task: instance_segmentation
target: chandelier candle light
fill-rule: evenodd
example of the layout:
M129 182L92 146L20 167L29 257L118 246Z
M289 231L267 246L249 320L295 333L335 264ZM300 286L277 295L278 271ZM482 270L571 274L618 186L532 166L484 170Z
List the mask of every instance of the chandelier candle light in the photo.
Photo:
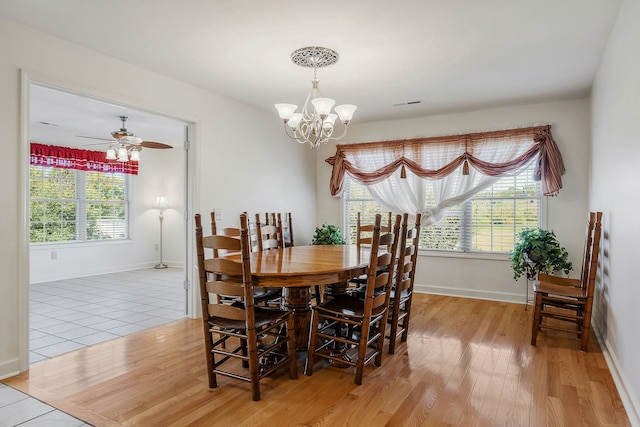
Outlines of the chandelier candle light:
M296 65L313 68L314 73L312 81L312 87L300 112L296 112L298 106L293 104L275 104L280 117L284 121L285 132L288 136L296 140L301 144L309 143L312 148L317 148L320 144L324 144L331 140L338 140L345 136L347 128L357 107L350 104L339 105L334 108L335 113L330 112L336 101L332 99L323 97L319 89L319 81L316 74L317 68L328 66L337 62L339 57L336 51L322 47L306 47L294 51L291 55L291 59ZM334 135L335 123L338 117L344 126L341 133ZM313 110L310 109L309 103L313 104Z
M159 212L160 230L160 241L159 245L160 255L160 260L159 264L155 265L154 269L164 269L168 267L167 265L163 263L163 241L162 237L163 233L162 234L163 228L163 210L169 208L166 196L158 196L154 204L155 208L159 209L160 213Z

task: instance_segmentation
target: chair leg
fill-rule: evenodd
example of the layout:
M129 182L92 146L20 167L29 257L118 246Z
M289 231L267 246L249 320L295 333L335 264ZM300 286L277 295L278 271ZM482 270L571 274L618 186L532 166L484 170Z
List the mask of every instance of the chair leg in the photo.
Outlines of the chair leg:
M310 376L313 374L313 369L315 350L317 332L319 320L319 316L317 310L312 310L312 315L310 325L311 330L309 336L308 349L308 353L307 358L305 362L305 367L304 371L305 375Z
M322 302L322 294L324 291L324 286L319 285L315 285L314 288L315 293L315 297L316 305L320 305Z
M364 365L367 349L367 342L369 338L370 325L366 318L364 322L361 326L361 331L359 343L358 348L358 358L356 364L354 383L357 385L361 385L363 376L364 369Z
M240 340L241 350L241 354L245 356L249 355L248 354L247 349L247 340L241 338ZM245 361L244 359L241 363L242 367L246 369L250 367L249 362Z
M404 308L405 316L403 322L403 331L401 339L404 343L407 341L410 322L411 307L412 301L412 293L409 298L405 303L405 310Z
M395 347L397 336L399 312L399 305L397 308L396 305L399 302L397 298L393 302L392 309L391 324L389 336L389 343L388 354L395 354Z
M217 388L217 382L215 374L213 371L213 367L215 363L215 357L212 351L213 344L212 335L210 331L205 332L205 352L207 368L208 380L208 388Z
M532 322L532 328L531 345L535 346L537 341L537 337L540 326L541 317L542 301L542 294L536 292L534 301L535 301L534 315Z
M386 314L382 319L380 319L378 324L379 326L379 331L380 335L378 339L377 338L376 349L377 353L374 362L375 366L382 366L383 350L385 337L387 318ZM387 313L388 315L388 310Z
M591 328L591 310L585 310L585 313L582 325L581 347L581 351L587 351L588 342Z

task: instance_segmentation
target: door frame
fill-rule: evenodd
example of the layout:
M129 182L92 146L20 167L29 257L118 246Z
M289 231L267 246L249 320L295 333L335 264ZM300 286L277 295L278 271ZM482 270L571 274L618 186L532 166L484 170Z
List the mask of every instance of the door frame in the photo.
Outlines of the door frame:
M20 255L18 259L18 286L19 322L17 326L19 351L19 370L23 372L29 370L29 291L30 287L29 218L30 110L30 88L32 84L37 84L122 106L183 121L185 127L184 162L183 169L185 184L184 198L185 242L185 252L183 257L185 278L185 293L186 315L190 318L198 318L198 292L194 292L194 279L197 275L194 265L194 237L191 231L194 227L192 218L198 204L196 196L197 181L195 161L196 157L198 128L196 119L173 112L165 112L127 100L115 94L84 87L66 80L22 69L21 74L21 96L19 136L19 172L18 182L21 199L18 208L18 227L19 235L18 250Z

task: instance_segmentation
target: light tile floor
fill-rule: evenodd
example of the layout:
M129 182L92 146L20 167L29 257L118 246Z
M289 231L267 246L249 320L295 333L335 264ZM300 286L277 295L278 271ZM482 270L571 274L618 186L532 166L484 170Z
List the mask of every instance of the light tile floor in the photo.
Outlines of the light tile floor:
M30 284L30 364L80 348L180 319L185 317L185 299L183 285L184 275L181 269L170 268L165 270L147 269L35 284ZM73 427L90 425L19 391L0 383L0 427Z
M91 426L82 421L23 393L10 387L0 383L0 427L70 427Z
M184 273L181 268L155 269L151 268L138 270L34 284L30 284L30 364L80 348L174 321L185 317L185 292L183 287Z

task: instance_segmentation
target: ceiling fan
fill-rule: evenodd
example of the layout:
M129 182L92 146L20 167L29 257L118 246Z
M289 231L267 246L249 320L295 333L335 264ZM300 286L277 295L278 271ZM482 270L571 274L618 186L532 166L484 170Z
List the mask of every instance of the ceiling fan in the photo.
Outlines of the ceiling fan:
M129 118L126 116L118 116L122 122L122 127L118 130L111 132L113 139L99 138L79 135L77 137L103 140L110 143L106 153L108 159L122 161L124 162L130 160L135 161L139 161L139 153L143 148L158 149L167 149L174 148L170 145L153 141L146 141L130 132L125 127L125 123ZM84 146L95 145L105 144L104 143L87 144Z

